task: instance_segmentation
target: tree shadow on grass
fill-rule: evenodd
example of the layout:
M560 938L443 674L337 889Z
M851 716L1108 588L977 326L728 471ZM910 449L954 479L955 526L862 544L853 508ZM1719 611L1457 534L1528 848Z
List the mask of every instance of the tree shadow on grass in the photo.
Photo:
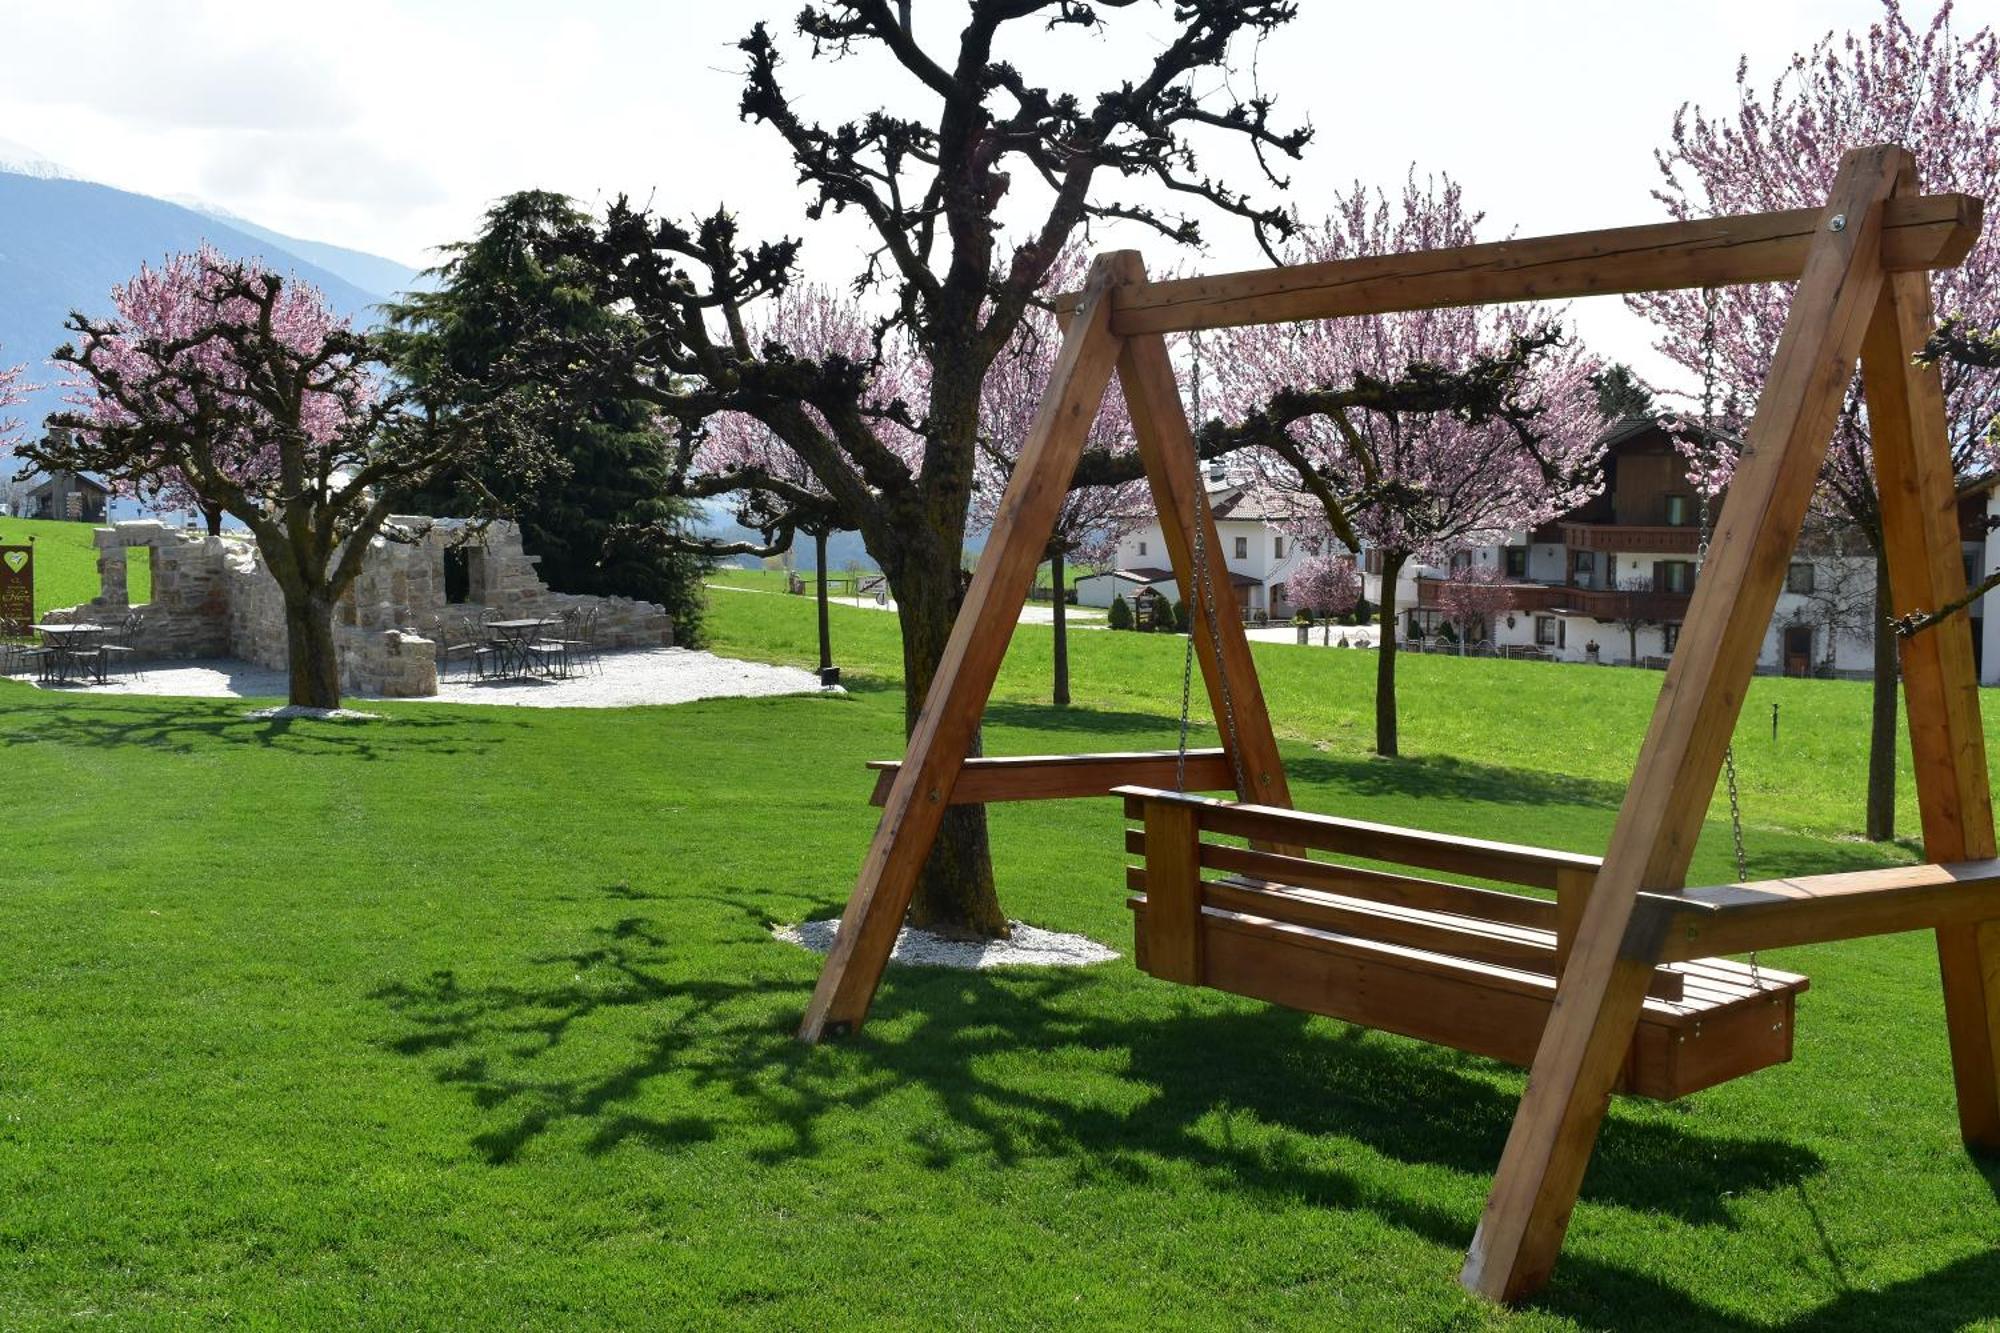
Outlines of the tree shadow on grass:
M624 1140L639 1123L676 1142L699 1141L726 1119L782 1128L758 1153L771 1161L817 1154L820 1117L866 1105L892 1089L920 1084L930 1090L971 1147L928 1141L916 1147L938 1169L969 1150L1009 1163L1027 1156L1065 1155L1084 1172L1110 1169L1144 1178L1159 1159L1195 1165L1223 1188L1256 1188L1348 1207L1359 1189L1344 1173L1294 1159L1321 1137L1349 1139L1394 1159L1483 1175L1498 1161L1518 1095L1484 1060L1209 993L1120 983L1095 971L954 972L893 968L856 1059L822 1059L792 1038L809 989L795 956L775 952L760 916L717 902L713 910L737 913L727 940L706 950L707 976L654 918L629 914L597 929L576 949L531 960L531 980L465 986L449 971L372 992L403 1024L388 1047L431 1062L439 1081L467 1088L482 1109L509 1108L508 1119L476 1142L489 1161L504 1163L557 1124L588 1125L595 1151ZM1816 1155L1781 1141L1712 1137L1655 1117L1617 1117L1609 1123L1586 1198L1709 1225L1727 1225L1726 1192L1778 1188L1820 1170ZM1056 1050L1124 1053L1120 1097L1078 1100L1013 1057ZM578 1035L635 1018L647 1020L619 1063L576 1069L574 1054L543 1062ZM670 1123L635 1120L635 1104L654 1080L704 1109ZM1268 1147L1232 1146L1209 1133L1216 1117L1245 1116L1276 1136ZM729 981L713 974L718 952L746 965Z
M1443 754L1389 758L1377 756L1342 756L1318 753L1286 758L1287 773L1297 782L1336 788L1366 797L1514 805L1519 804L1593 806L1615 811L1627 789L1623 783L1552 772L1481 763Z
M372 720L256 719L244 715L242 700L191 708L101 701L104 695L90 698L11 707L0 713L0 744L11 746L37 744L106 749L145 748L182 754L227 745L249 745L307 755L340 755L374 761L413 751L440 754L477 753L499 742L501 729L521 729L529 724L518 719L428 715L404 712Z
M921 1087L943 1114L907 1130L906 1152L937 1172L984 1160L1010 1165L1059 1159L1082 1181L1110 1178L1173 1188L1166 1171L1194 1170L1206 1188L1364 1211L1440 1247L1461 1248L1471 1240L1473 1212L1394 1193L1337 1166L1345 1140L1395 1160L1487 1177L1495 1167L1516 1107L1518 1082L1483 1060L1211 993L1137 983L1113 969L955 973L923 968L892 968L866 1033L841 1048L805 1048L792 1036L811 984L798 956L770 942L763 914L716 896L698 904L617 884L602 891L624 912L640 901L672 901L677 924L622 914L570 949L530 959L520 979L466 986L450 970L373 991L398 1024L387 1048L426 1064L441 1084L462 1089L493 1122L472 1143L489 1164L506 1165L544 1135L569 1133L590 1156L632 1146L670 1153L726 1136L744 1139L748 1159L775 1164L825 1153L824 1122L848 1125L887 1099ZM1587 1202L1729 1230L1729 1197L1793 1186L1824 1169L1815 1152L1781 1140L1710 1134L1654 1111L1617 1112L1607 1121L1582 1195ZM1753 1330L1775 1326L1719 1310L1642 1272L1572 1253L1535 1305L1593 1327ZM1807 1331L1955 1325L1996 1314L2000 1254L1979 1254L1887 1289L1850 1291L1779 1328ZM1981 1165L2000 1194L2000 1165Z

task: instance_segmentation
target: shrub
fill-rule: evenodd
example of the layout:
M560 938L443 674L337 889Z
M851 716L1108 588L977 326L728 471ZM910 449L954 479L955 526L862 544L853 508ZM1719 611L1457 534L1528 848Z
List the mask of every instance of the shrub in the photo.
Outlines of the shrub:
M1108 613L1108 627L1113 630L1130 630L1134 623L1131 608L1121 594L1114 597Z
M1172 608L1173 626L1176 631L1182 633L1188 632L1189 624L1189 613L1185 602L1177 599Z

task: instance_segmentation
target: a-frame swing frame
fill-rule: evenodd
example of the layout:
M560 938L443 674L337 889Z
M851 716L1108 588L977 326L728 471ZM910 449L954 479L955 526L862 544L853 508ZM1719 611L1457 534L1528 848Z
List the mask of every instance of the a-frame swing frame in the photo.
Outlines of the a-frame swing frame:
M1115 369L1127 403L1225 748L1200 760L1207 781L1267 807L1291 804L1273 734L1226 575L1194 581L1193 525L1217 548L1164 335L1171 332L1459 305L1796 280L1794 300L1601 870L1580 917L1519 1110L1461 1277L1467 1288L1498 1301L1524 1298L1551 1272L1656 961L1688 955L1698 934L1711 952L1918 928L1936 929L1962 1137L1973 1147L2000 1150L2000 875L1969 625L1961 615L1903 641L1902 665L1927 868L1783 882L1735 892L1742 919L1701 915L1679 894L1842 401L1858 360L1869 414L1893 607L1897 614L1943 606L1965 590L1940 378L1911 359L1933 326L1927 271L1959 264L1980 234L1981 200L1919 193L1911 155L1885 144L1848 153L1824 208L1654 225L1151 283L1134 252L1100 255L1082 292L1068 301L1065 342L903 761L887 781L883 813L800 1032L808 1042L861 1025L947 804L1095 792L1159 780L1161 757L1104 755L1010 764L965 759L1098 403Z

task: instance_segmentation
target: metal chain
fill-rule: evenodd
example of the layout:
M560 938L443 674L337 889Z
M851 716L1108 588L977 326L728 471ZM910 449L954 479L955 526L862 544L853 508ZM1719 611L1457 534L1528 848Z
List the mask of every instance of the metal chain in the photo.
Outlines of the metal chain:
M1704 320L1701 343L1703 364L1702 415L1705 449L1716 449L1715 417L1717 320L1718 299L1716 288L1703 289ZM1724 769L1735 867L1739 883L1749 879L1741 809L1738 776L1732 741L1724 750ZM1712 535L1708 491L1698 487L1699 535L1695 565L1697 581L1708 554ZM1749 955L1753 985L1761 988L1761 974L1757 954L1753 949Z
M1247 790L1236 723L1232 692L1220 644L1219 623L1210 589L1206 534L1211 522L1206 491L1198 457L1195 462L1194 485L1195 506L1191 567L1194 589L1181 589L1184 595L1192 592L1199 596L1214 658L1223 714L1221 722L1239 793ZM1185 648L1179 742L1176 767L1176 791L1185 791L1184 774L1190 724L1192 671L1194 655L1194 635L1191 627Z

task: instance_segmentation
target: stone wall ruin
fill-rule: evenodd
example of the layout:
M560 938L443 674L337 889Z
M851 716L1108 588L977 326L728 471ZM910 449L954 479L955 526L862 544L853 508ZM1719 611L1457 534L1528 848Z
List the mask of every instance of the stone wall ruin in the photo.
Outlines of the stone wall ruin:
M506 521L478 527L458 521L399 516L388 525L394 536L372 540L361 572L335 610L335 633L343 691L360 695L414 698L438 693L437 631L451 616L489 610L496 619L556 617L571 609L598 608L597 643L607 649L673 646L673 619L657 604L630 599L557 593L544 586L535 568L540 558L525 554L518 526ZM77 607L46 613L44 620L119 624L136 610L141 618L131 644L142 658L159 660L233 657L283 671L288 654L282 594L248 534L209 536L142 519L94 529L102 589L98 598ZM152 600L139 608L129 605L127 551L147 547L151 563ZM462 551L473 572L461 601L447 600L446 560L452 550Z

